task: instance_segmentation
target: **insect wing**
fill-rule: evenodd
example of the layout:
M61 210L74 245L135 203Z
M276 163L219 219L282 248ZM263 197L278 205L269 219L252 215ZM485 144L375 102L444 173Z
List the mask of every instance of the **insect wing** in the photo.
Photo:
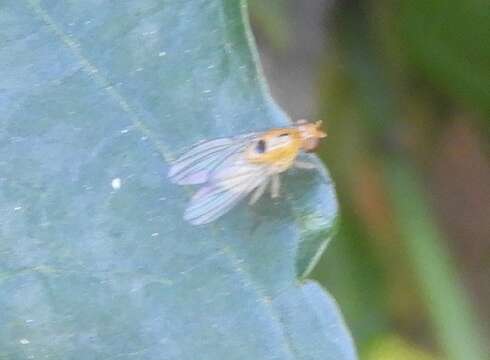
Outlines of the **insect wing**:
M257 135L253 134L248 134L232 138L223 138L200 143L191 148L188 152L179 157L172 165L168 174L168 178L173 182L180 185L195 184L199 184L207 182L210 176L211 172L230 157L243 150L252 140Z
M268 176L267 170L264 166L260 165L251 164L246 161L243 154L237 154L222 164L211 176L209 183L204 186L193 196L189 205L184 214L184 219L195 225L205 224L213 221L224 214L256 188L266 181Z

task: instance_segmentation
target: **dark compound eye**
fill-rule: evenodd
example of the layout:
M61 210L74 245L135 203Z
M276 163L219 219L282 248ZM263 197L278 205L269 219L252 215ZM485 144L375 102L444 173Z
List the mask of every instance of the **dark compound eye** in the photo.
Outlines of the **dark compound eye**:
M287 133L282 133L278 136L280 137L284 137L290 135Z
M264 140L260 140L257 142L256 149L257 153L264 153L266 150L266 142Z

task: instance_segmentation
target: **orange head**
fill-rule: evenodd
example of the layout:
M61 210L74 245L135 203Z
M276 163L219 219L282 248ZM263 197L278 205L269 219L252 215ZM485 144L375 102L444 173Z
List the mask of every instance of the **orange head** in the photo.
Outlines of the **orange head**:
M301 137L302 149L306 152L311 152L315 150L318 146L320 142L320 139L324 138L328 135L321 128L322 122L321 120L313 123L307 121L303 119L296 121L297 130L298 129Z

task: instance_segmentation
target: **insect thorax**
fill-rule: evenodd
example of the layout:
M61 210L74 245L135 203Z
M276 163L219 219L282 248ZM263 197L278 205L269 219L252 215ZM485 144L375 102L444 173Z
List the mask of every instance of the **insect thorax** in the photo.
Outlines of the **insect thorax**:
M277 172L283 171L290 167L298 154L301 145L301 141L297 133L288 129L282 131L278 129L265 134L252 144L247 151L247 160L253 163L272 166L272 167L277 168Z

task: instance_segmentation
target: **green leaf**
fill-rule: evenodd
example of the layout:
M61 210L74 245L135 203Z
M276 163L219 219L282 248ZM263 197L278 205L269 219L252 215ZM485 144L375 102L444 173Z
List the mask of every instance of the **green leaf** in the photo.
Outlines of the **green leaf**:
M197 141L286 125L289 120L269 97L258 68L244 4L231 0L49 1L12 1L3 1L0 10L0 102L2 110L0 133L0 359L332 359L339 360L356 358L352 342L334 301L314 282L304 280L331 237L338 212L333 187L326 172L292 171L283 176L282 197L275 202L265 197L252 207L242 203L216 222L206 226L191 226L181 218L194 188L177 187L166 179L169 161Z

